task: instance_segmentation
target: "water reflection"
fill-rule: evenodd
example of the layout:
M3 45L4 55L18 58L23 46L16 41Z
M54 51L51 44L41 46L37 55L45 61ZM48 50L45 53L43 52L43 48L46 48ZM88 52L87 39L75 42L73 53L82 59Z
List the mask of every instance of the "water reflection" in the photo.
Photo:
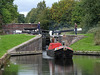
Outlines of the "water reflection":
M54 59L47 56L45 51L43 54L44 55L37 55L21 56L11 57L9 61L5 67L0 70L0 75L100 75L100 57L86 56L74 56L72 60L67 60L69 59L64 60L60 59L62 60L58 59L60 60L54 60Z
M100 57L98 56L74 56L73 60L74 64L74 74L77 75L100 75L100 72L99 73L98 68L100 70L100 66L99 68L100 62L98 63L98 67L96 66L98 61L100 61Z
M68 74L69 75L73 73L73 63L72 59L68 60L69 59L65 60L55 60L55 62L53 64L52 61L49 61L49 65L51 72L50 70L51 74L49 75L60 75L58 74L63 75L67 75Z
M35 56L31 55L29 56L22 56L12 57L11 56L10 61L4 69L4 72L3 70L1 75L41 75L42 73L42 55L33 55ZM7 66L10 65L9 67Z

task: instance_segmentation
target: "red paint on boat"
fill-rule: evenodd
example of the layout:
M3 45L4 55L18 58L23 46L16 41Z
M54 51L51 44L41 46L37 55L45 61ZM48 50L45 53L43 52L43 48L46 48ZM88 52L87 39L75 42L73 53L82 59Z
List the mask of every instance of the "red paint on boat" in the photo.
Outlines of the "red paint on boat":
M50 43L49 48L48 46L48 50L52 50L56 48L57 47L62 46L62 44L60 43Z

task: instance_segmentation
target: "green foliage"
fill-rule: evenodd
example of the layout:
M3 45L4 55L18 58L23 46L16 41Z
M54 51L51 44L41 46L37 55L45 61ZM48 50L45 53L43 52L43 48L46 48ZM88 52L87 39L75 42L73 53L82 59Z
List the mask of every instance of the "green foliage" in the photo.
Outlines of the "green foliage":
M54 3L52 6L51 10L52 18L55 22L60 23L61 22L71 24L71 18L72 12L74 5L74 1L72 0L66 0L68 1L64 0L59 1L58 3Z
M2 10L1 8L3 17L2 20L3 18L3 23L10 23L11 21L11 14L8 10L8 9L2 8Z
M89 28L92 27L96 26L97 22L98 24L99 18L98 14L100 13L100 9L98 9L100 6L99 2L100 2L100 0L98 1L99 0L82 0L82 4L81 7L83 11L82 13L83 13L82 21L81 24L84 30L84 32L88 31Z
M79 25L82 20L82 15L83 17L82 11L81 4L82 6L81 2L77 1L75 2L75 6L72 12L72 18L71 18L73 25L75 23L79 23Z
M35 22L37 18L37 10L38 9L34 8L27 14L25 21L27 23L35 23Z
M16 18L18 17L17 6L18 5L13 5L13 2L12 4L10 3L9 3L5 6L7 6L6 9L8 9L11 14L11 19L12 21Z
M26 16L26 20L25 21L29 23L35 23L35 22L39 22L40 20L43 20L42 15L45 14L44 10L45 11L46 7L45 1L43 1L37 4L37 8L34 8L28 13L28 15ZM43 12L44 12L44 13ZM46 16L46 15L45 16Z
M68 1L64 0L59 1L58 3L54 3L51 8L46 7L45 1L38 3L37 8L33 8L28 14L26 18L26 22L34 23L35 22L36 23L40 21L41 23L41 28L44 29L48 29L53 28L54 30L54 26L56 28L64 26L65 24L70 25L71 23L71 16L74 5L74 1L72 0L66 0Z
M28 14L25 21L29 23L34 23L41 22L41 28L44 29L49 29L50 21L50 9L47 7L46 6L45 1L41 1L43 2L38 3L37 8L33 8Z
M98 27L95 27L90 29L86 32L89 33L95 33L98 29Z
M4 34L3 33L2 29L1 31L0 29L0 35Z
M31 13L30 11L30 21L28 22L32 23L36 22L37 14L37 9L33 8L32 11Z
M43 2L38 3L37 8L37 14L38 12L37 16L37 20L35 21L40 22L41 22L41 29L47 29L45 30L49 29L50 19L50 11L48 7L47 8L44 0L43 1Z
M2 17L0 13L0 29L2 28L1 24L2 26Z
M40 14L46 7L45 1L44 0L42 1L41 2L37 4L37 13Z
M36 20L41 22L41 28L44 29L48 30L49 29L50 21L50 12L49 8L45 8L41 13L42 14L38 14L37 18L38 16L38 20Z
M36 36L31 36L23 34L17 34L15 35L4 35L0 36L0 58L3 54L4 56L4 52L5 54L9 48L10 49L28 40Z
M2 4L2 0L0 0L0 30L2 27L2 17L1 12Z
M18 19L18 23L25 23L25 19L24 14L19 14Z
M49 29L51 28L49 27L55 28L53 27L57 27L57 29L67 26L65 27L71 27L75 22L83 28L83 32L85 33L86 32L90 29L96 26L99 20L100 8L99 10L100 4L99 5L100 1L100 0L78 0L80 1L76 0L60 0L59 2L55 2L54 5L53 3L51 8L46 7L45 1L43 0L42 2L38 3L37 8L33 8L28 14L26 18L26 22L31 23L36 23L40 21L41 23L41 28L46 29L44 28Z
M95 45L100 45L100 28L99 26L94 35L94 39Z
M100 0L82 0L80 1L76 1L75 4L74 11L73 9L72 16L72 22L75 23L76 22L80 24L83 29L84 34L85 33L90 29L91 29L91 28L96 26L99 20L99 16L98 16L100 13L100 8L99 10L100 5L100 3L99 5Z
M17 6L13 4L13 1L15 0L0 0L0 24L2 25L3 24L10 23L17 18L18 14L17 10Z

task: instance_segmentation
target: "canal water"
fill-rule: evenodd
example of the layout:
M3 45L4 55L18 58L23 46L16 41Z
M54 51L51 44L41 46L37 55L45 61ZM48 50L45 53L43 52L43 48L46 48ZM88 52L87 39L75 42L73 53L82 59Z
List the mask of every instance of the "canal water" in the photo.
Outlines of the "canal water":
M55 60L52 58L47 56L45 51L44 50L43 54L37 55L19 56L17 56L11 57L7 64L0 70L0 75L100 75L100 57L98 56L78 56L74 55L72 60L64 59L66 60Z

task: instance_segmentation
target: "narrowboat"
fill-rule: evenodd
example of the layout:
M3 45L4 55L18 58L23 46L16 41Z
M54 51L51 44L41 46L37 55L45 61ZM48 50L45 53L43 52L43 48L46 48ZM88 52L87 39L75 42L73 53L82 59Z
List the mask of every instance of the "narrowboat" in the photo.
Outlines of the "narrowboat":
M50 43L49 48L48 46L47 54L48 56L56 58L56 59L65 58L71 59L73 56L73 49L69 48L71 47L65 46L64 46L60 43Z

